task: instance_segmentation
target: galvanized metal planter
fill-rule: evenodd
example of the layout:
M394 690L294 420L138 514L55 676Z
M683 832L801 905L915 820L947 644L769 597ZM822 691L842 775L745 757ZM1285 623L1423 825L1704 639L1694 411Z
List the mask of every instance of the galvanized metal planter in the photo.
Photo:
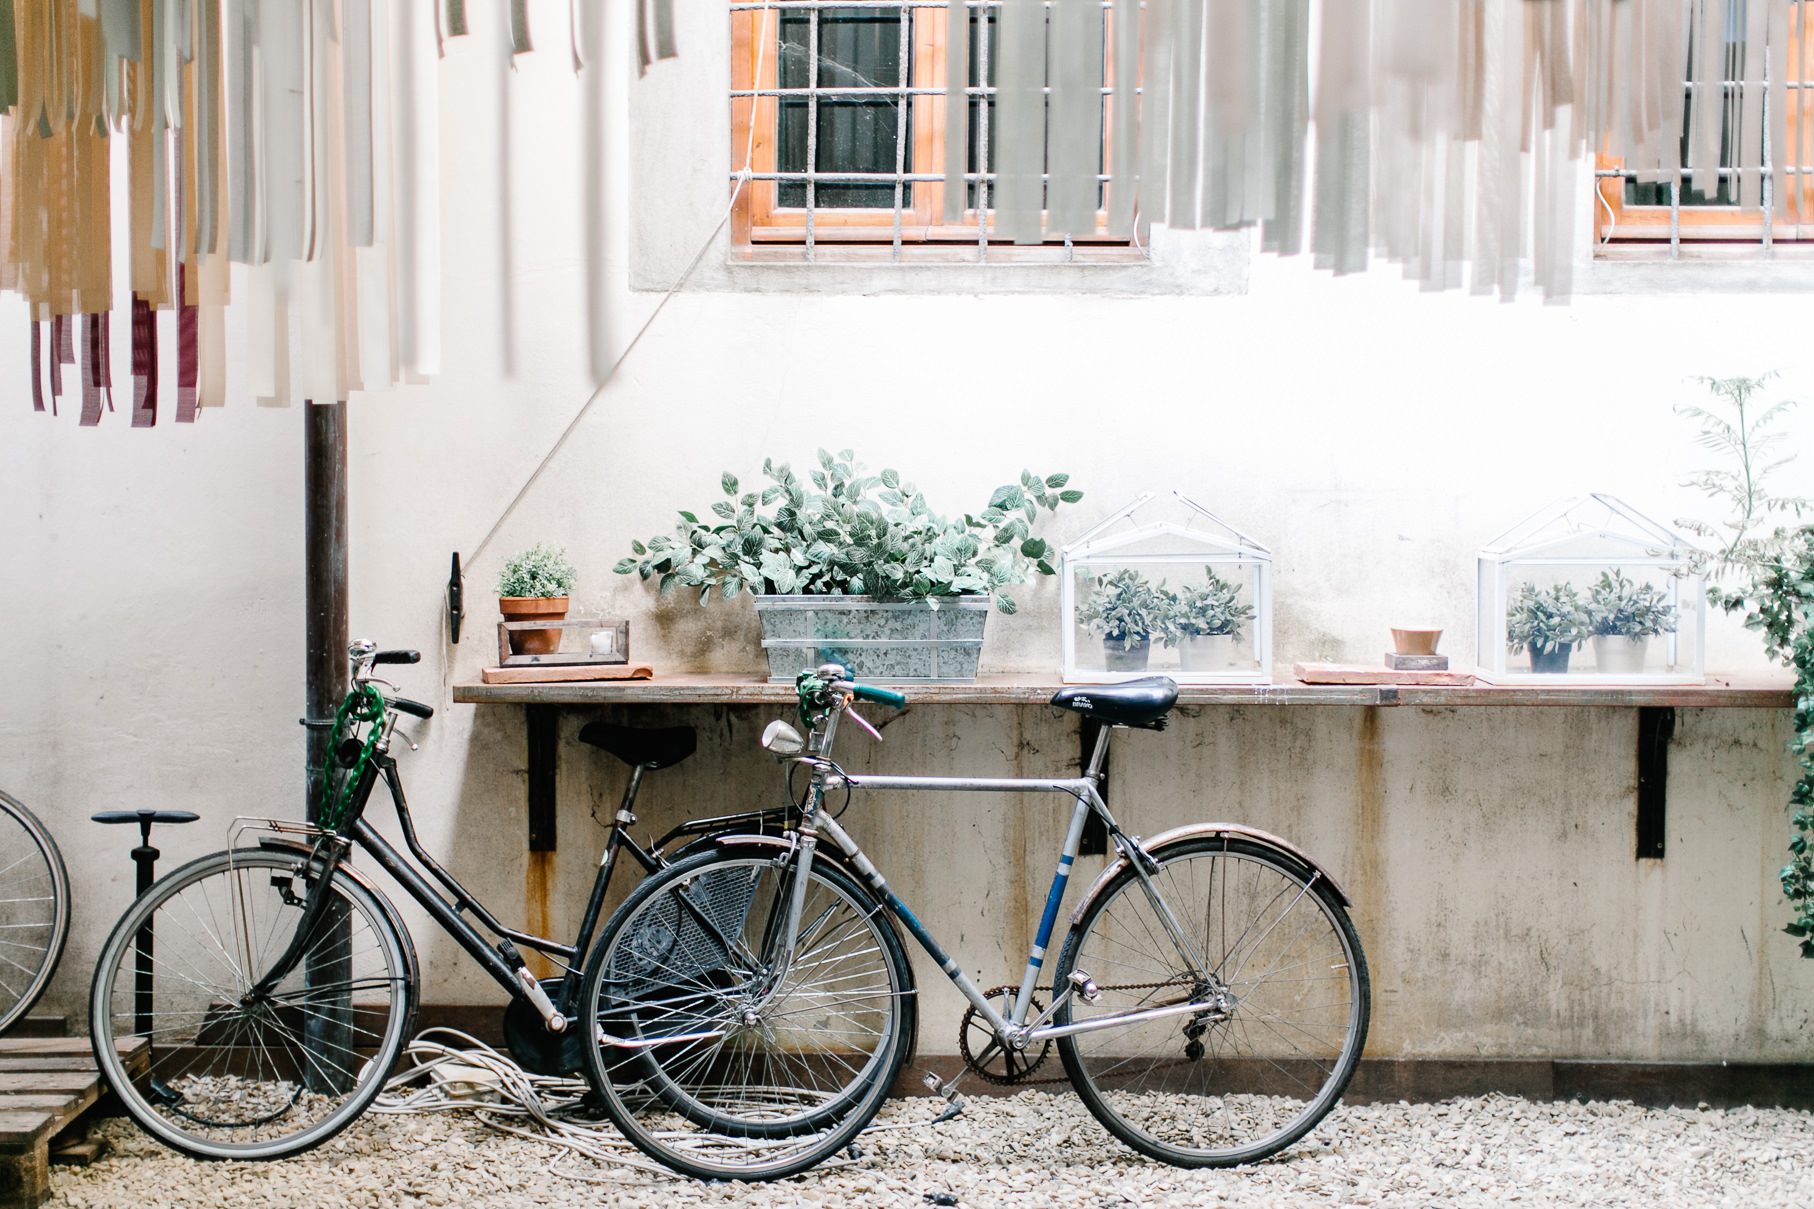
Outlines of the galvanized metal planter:
M938 598L934 601L886 602L867 596L796 595L758 595L753 599L762 628L771 681L792 681L798 672L831 661L850 667L853 677L869 681L961 683L975 680L989 604L987 595L969 595Z

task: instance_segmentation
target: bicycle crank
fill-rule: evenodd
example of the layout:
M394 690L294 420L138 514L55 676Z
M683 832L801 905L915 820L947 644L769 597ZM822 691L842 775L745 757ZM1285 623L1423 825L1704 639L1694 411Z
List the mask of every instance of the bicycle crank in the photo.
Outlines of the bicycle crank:
M1046 1062L1053 1046L1049 1040L1030 1045L1024 1050L1016 1050L1002 1043L989 1024L972 1004L960 1019L959 1050L967 1067L986 1081L999 1085L1015 1085L1026 1081ZM1005 984L983 992L984 998L1004 1017L1010 1012L1019 987ZM1043 1007L1036 998L1031 1005L1030 1016L1037 1018Z

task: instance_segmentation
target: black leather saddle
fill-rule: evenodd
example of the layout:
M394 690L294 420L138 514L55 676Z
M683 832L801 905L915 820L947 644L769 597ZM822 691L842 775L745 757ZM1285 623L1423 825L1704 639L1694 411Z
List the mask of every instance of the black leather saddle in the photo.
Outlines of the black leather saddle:
M678 764L696 751L696 732L694 727L639 728L622 726L601 721L593 721L583 726L579 733L580 740L603 750L632 766L642 765L652 769L659 769Z
M1162 729L1178 695L1178 685L1168 677L1156 676L1116 684L1066 687L1058 691L1051 699L1050 704L1105 724L1153 729Z

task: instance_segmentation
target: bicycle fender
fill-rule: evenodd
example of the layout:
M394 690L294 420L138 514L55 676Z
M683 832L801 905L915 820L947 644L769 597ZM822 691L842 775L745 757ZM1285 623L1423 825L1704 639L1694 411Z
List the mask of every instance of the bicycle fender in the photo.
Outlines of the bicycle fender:
M1328 885L1340 904L1345 907L1352 907L1352 901L1338 882L1319 864L1293 843L1269 832L1243 824L1225 823L1197 823L1177 827L1140 841L1142 847L1151 853L1180 840L1221 836L1233 836L1273 849L1305 867ZM1107 865L1087 890L1069 918L1069 927L1076 927L1087 910L1112 879L1128 865L1127 858L1122 855Z
M401 916L388 896L361 870L342 860L336 871L346 876L370 894L380 909L385 912L401 943L400 947L407 967L406 974L411 985L420 987L419 964L412 936L405 926ZM259 848L287 852L306 858L313 852L312 846L300 841L286 838L265 836L259 839Z

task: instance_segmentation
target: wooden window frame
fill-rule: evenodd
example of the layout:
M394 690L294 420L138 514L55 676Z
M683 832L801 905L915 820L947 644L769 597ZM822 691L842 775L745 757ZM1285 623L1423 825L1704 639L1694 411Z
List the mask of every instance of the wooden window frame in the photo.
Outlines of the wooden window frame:
M912 129L903 170L908 175L938 174L939 180L908 180L902 183L900 242L930 252L935 245L948 252L981 243L977 209L966 206L963 223L943 221L946 113L951 98L942 90L947 68L948 9L940 7L909 8L911 60L906 87L942 89L935 93L909 93ZM779 180L750 179L739 192L731 215L734 243L752 251L774 244L776 251L806 242L807 208L779 205ZM731 91L736 92L777 88L781 9L731 11ZM731 96L731 176L743 171L746 148L752 174L777 173L779 98L771 96ZM813 242L822 245L892 245L896 232L893 207L816 207L812 211ZM1038 254L1079 246L1094 258L1145 259L1144 238L1134 238L1109 232L1108 204L1117 185L1111 180L1104 182L1104 205L1097 210L1094 233L1055 238L1018 250ZM1122 99L1113 89L1114 22L1105 31L1103 139L1103 164L1112 163L1114 108ZM991 255L1010 248L990 234ZM994 207L986 211L993 226Z
M1814 21L1814 6L1793 2L1789 14L1789 55L1791 87L1785 88L1787 148L1770 147L1772 157L1785 158L1792 170L1784 176L1789 195L1771 216L1765 206L1629 205L1624 202L1624 160L1601 151L1594 158L1594 226L1596 255L1603 257L1645 253L1660 244L1678 253L1686 245L1695 251L1738 258L1782 244L1805 243L1807 253L1814 253L1814 38L1805 37L1804 22ZM1770 165L1762 166L1766 188L1773 191Z

